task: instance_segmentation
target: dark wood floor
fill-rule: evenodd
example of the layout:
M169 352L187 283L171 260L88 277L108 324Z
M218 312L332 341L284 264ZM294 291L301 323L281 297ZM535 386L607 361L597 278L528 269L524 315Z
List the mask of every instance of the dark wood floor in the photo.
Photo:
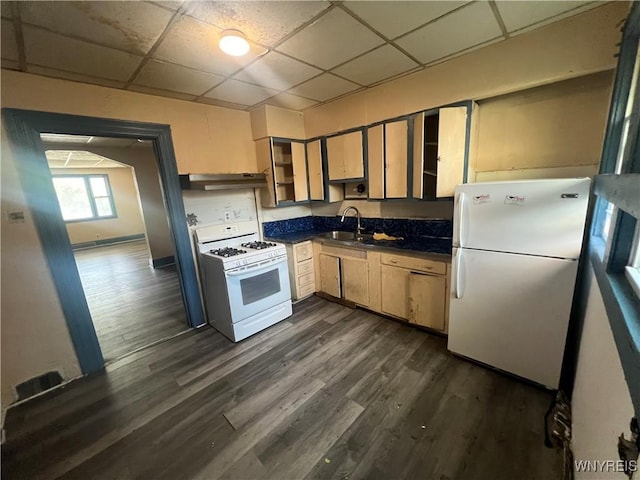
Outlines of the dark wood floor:
M112 361L139 348L188 329L178 278L175 266L153 269L149 267L149 254L145 240L136 241L75 251L74 254L93 321L105 361Z
M113 362L104 373L82 379L48 395L9 410L6 420L7 437L2 453L2 478L130 479L430 479L551 480L561 478L561 454L544 446L543 419L551 394L456 358L446 352L446 340L361 310L354 310L313 297L294 306L294 316L236 345L209 327L186 334Z

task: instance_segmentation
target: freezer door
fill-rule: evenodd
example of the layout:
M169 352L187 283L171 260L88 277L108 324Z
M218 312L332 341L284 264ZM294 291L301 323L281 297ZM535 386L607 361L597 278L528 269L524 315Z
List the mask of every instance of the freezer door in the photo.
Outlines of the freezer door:
M454 211L454 245L468 248L564 258L578 258L580 254L589 196L590 178L574 179L536 180L466 184L456 187Z
M578 261L454 248L449 323L448 349L455 353L511 373L554 389L558 388Z

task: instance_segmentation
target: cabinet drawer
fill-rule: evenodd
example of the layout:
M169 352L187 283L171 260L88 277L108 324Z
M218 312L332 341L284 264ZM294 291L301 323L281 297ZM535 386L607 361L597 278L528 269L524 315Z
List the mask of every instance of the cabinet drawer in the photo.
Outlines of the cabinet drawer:
M313 283L300 287L297 288L297 298L299 299L312 294L315 292L315 285L316 284Z
M300 275L312 273L314 272L314 268L313 259L309 259L304 261L303 261L296 264L295 267L296 271L296 275Z
M295 256L296 262L301 262L308 259L312 258L313 252L312 245L310 241L306 241L301 243L294 246Z
M388 254L381 254L381 264L390 265L407 269L429 273L444 275L446 274L446 264L441 262L432 261L432 260L411 257Z
M301 275L298 276L296 281L297 281L298 286L304 286L315 282L315 277L313 272L307 274Z

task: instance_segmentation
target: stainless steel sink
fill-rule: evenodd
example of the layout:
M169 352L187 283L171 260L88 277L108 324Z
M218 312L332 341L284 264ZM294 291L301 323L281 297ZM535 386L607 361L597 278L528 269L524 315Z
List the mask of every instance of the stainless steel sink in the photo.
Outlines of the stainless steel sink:
M372 238L372 234L361 234L358 236L356 236L355 232L339 231L331 231L319 235L319 237L334 240L348 242L361 242Z

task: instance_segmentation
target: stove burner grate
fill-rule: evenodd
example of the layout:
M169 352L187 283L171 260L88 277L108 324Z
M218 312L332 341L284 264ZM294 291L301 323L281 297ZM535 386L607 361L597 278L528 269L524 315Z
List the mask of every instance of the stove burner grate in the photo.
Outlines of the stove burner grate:
M256 242L249 242L241 244L242 247L247 248L253 249L260 250L277 246L275 243L259 241L254 241Z
M223 248L212 250L211 249L209 253L226 258L242 254L247 253L246 250L239 249L231 247L225 247L227 248Z

